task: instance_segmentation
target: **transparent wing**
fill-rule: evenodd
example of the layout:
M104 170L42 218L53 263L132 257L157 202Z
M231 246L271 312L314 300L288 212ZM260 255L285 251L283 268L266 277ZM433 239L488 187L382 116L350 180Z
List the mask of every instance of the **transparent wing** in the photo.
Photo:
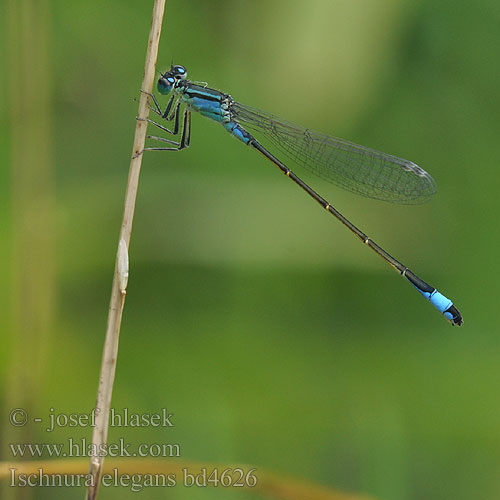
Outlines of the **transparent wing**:
M232 118L251 132L259 132L288 157L307 170L326 180L354 193L381 200L406 204L422 203L438 190L434 179L424 170L413 162L358 145L283 121L270 114L234 101L231 106Z

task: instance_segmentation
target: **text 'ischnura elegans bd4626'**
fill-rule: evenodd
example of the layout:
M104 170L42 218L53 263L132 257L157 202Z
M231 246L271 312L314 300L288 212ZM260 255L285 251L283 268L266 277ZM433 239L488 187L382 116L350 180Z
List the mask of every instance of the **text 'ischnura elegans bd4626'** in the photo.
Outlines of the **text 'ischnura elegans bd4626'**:
M189 147L191 135L191 111L195 111L223 125L226 130L242 142L258 151L301 188L412 284L453 325L463 325L463 318L451 300L447 298L390 255L333 207L330 203L317 193L260 143L251 133L261 134L284 155L306 169L335 184L355 193L381 200L406 204L419 203L436 193L436 184L429 174L413 162L380 152L281 120L270 114L237 102L230 95L187 80L187 71L182 65L173 66L158 79L158 91L164 95L172 94L164 112L153 94L152 97L154 106L150 109L164 119L174 124L172 130L153 120L146 120L172 136L181 135L178 141L156 136L147 137L169 144L169 147L148 147L144 150L181 150Z

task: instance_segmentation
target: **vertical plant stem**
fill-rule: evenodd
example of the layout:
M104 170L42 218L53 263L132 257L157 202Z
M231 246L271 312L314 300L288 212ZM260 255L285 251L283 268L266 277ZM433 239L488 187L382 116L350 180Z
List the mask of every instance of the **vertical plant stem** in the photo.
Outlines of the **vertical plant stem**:
M125 295L123 272L118 263L123 261L123 249L127 251L130 240L142 157L141 153L144 147L147 127L147 121L137 120L133 148L133 154L130 164L123 216L113 280L105 342L102 359L96 407L97 414L93 431L92 450L100 450L107 441L110 407L116 366L120 328ZM166 0L155 0L146 56L144 76L141 89L151 94L153 84L164 9ZM104 461L104 457L98 456L92 456L90 460L90 473L92 477L92 485L88 488L86 496L87 500L96 500ZM144 93L140 95L138 118L147 118L149 111L149 103L150 97Z

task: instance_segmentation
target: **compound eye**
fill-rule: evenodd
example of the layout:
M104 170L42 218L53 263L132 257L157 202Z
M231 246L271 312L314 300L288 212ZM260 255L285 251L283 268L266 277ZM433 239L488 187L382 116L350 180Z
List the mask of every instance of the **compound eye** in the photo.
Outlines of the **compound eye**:
M184 80L187 76L187 72L186 68L180 65L174 65L171 70L175 75L177 78Z
M175 83L175 78L171 76L167 76L163 75L159 78L157 85L158 90L161 94L165 95L170 93L172 90Z

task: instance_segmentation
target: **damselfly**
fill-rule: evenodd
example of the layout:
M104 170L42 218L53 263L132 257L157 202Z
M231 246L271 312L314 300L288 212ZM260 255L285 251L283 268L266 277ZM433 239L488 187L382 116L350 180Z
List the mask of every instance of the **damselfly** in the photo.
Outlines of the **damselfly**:
M147 147L146 150L181 150L189 147L191 135L191 111L195 111L222 124L225 129L243 143L255 149L269 160L283 173L292 180L412 284L453 325L462 325L463 321L461 314L451 301L390 255L346 218L262 145L250 132L261 134L286 156L306 169L331 182L352 192L376 199L406 204L419 203L436 192L436 184L428 173L413 162L380 152L281 120L270 114L237 102L229 95L187 80L187 71L183 66L174 65L159 78L157 86L159 92L164 95L172 94L164 112L153 94L152 111L167 121L173 121L173 131L150 119L146 120L174 137L180 133L179 142L154 135L148 137L171 145L168 147ZM181 109L183 113L181 125Z

